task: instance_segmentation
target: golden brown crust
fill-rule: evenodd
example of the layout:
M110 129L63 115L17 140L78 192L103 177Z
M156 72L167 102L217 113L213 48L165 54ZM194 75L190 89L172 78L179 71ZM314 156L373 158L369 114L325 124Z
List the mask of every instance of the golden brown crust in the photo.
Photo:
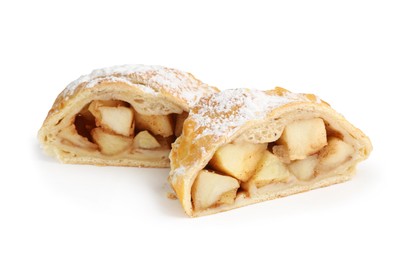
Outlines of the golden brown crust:
M351 176L357 163L367 158L372 148L370 141L361 131L353 126L342 116L335 111L325 102L311 94L295 94L281 88L275 88L274 90L262 91L246 89L228 90L215 94L200 101L190 112L188 117L183 126L183 133L174 144L170 155L171 163L170 182L178 197L186 213L191 216L196 216L210 214L262 201L292 194L341 182L347 180L347 176ZM349 142L354 145L357 154L350 164L346 165L342 175L317 181L304 186L296 186L278 193L274 192L252 199L238 200L233 204L197 212L192 208L191 195L191 187L199 171L205 167L219 147L236 139L256 143L272 142L278 139L286 125L294 120L312 117L321 117L335 129L345 134Z
M57 138L59 132L72 124L76 114L93 100L119 100L127 102L135 109L143 114L153 114L166 115L172 113L181 113L188 110L198 99L218 91L215 87L208 86L197 79L191 74L174 69L157 66L133 65L127 65L95 70L90 74L81 77L69 85L59 94L47 116L38 134L39 139L44 149L48 154L53 155L63 162L68 163L129 166L156 167L169 167L169 161L167 153L159 155L153 160L145 160L141 157L135 158L105 157L98 152L82 150L67 149Z

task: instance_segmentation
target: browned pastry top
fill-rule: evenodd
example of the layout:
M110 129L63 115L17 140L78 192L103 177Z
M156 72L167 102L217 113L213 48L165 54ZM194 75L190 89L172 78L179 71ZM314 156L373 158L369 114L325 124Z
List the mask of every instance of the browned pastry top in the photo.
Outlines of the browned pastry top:
M124 65L120 66L116 66L95 70L89 74L82 76L69 84L56 100L50 112L62 109L67 101L77 93L86 88L90 89L104 82L119 82L134 86L141 89L145 93L158 97L159 96L171 99L175 103L181 104L187 110L202 97L213 92L217 92L218 88L211 87L197 79L191 74L174 69L161 66L139 65Z

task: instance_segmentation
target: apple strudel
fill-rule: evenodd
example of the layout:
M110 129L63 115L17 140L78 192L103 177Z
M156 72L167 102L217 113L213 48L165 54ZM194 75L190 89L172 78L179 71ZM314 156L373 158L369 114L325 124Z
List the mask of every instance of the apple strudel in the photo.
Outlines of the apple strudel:
M91 74L80 77L65 88L55 101L38 134L39 139L45 151L65 163L128 166L157 167L169 167L169 154L172 142L181 134L183 121L186 117L191 106L201 98L219 90L203 83L192 75L175 69L158 66L134 65L125 65L95 70Z
M191 110L183 126L183 132L173 145L170 156L171 162L171 170L169 180L186 213L190 216L202 216L232 209L251 204L285 196L346 181L351 178L354 173L357 163L367 158L372 150L371 142L365 134L355 127L323 101L311 94L295 94L281 88L275 88L274 90L262 91L247 89L226 90L202 99Z

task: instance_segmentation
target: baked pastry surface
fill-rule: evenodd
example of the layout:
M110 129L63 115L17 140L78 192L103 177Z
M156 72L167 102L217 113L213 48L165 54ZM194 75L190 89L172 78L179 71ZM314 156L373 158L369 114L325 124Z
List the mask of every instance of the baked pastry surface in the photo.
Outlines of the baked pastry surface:
M281 88L275 88L274 90L264 91L245 89L226 90L202 99L191 110L183 126L183 132L173 145L170 156L171 166L169 181L188 216L202 216L232 209L251 204L285 196L346 181L353 176L357 163L367 158L372 150L371 142L365 134L355 127L323 101L311 94L297 94Z
M82 76L70 84L59 94L47 116L38 134L39 139L45 151L65 163L128 166L157 167L169 167L169 154L172 142L181 134L183 121L186 117L190 107L201 98L219 90L202 82L189 73L170 68L159 66L135 65L125 65L95 70L91 74Z

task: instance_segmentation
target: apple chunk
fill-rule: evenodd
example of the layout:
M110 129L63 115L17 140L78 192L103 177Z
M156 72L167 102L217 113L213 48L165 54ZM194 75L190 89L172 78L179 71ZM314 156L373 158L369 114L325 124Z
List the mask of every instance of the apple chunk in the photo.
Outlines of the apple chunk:
M318 172L323 172L331 170L335 168L348 160L352 156L354 152L354 148L349 144L337 138L333 137L329 139L328 145L319 153L319 163L317 168Z
M218 149L209 163L212 168L216 170L224 173L234 177L244 182L248 180L255 171L256 167L262 156L263 152L267 149L267 144L238 143L231 143L223 146Z
M134 141L134 145L136 148L145 149L151 149L158 148L161 146L155 137L151 135L148 131L141 131L135 136Z
M58 134L59 137L63 140L74 146L90 150L95 150L97 149L97 145L89 141L86 137L79 135L76 129L75 125L70 125L70 126L62 128Z
M290 176L290 174L287 168L283 162L276 156L269 151L265 150L262 157L258 165L256 171L249 181L249 184L254 184L258 188L272 183L287 182Z
M298 160L293 162L289 165L289 169L292 174L300 180L305 181L307 181L313 178L315 174L315 169L318 163L318 156L316 155L312 155L302 160Z
M117 100L95 100L89 105L88 109L93 115L95 117L96 125L109 130L113 131L114 133L126 136L131 136L134 132L134 112L133 108L129 107L127 103Z
M88 109L88 110L94 117L99 118L101 117L99 110L100 107L114 107L127 106L127 103L123 102L125 101L113 100L94 100L89 104Z
M156 135L160 135L164 137L167 137L173 135L173 124L172 119L170 115L146 115L136 112L135 115L135 120L137 129L142 130L147 130L151 132L152 134Z
M128 149L132 146L133 139L129 137L112 134L105 131L101 128L94 128L91 132L93 138L95 142L99 146L101 153L105 154L106 155L115 155L120 153Z
M317 152L324 147L327 143L327 137L326 130L324 122L321 118L312 118L314 119L300 120L296 121L286 126L283 133L278 141L278 144L284 145L287 147L288 153L290 160L304 159L304 158Z
M227 204L233 203L236 196L236 192L240 185L238 181L231 177L222 175L206 170L202 170L197 177L192 187L192 194L193 204L196 210L205 209L214 205Z
M114 132L121 135L128 136L132 135L134 129L133 122L134 114L133 109L126 107L121 106L119 107L99 107L100 117L99 123L101 127L112 130Z

